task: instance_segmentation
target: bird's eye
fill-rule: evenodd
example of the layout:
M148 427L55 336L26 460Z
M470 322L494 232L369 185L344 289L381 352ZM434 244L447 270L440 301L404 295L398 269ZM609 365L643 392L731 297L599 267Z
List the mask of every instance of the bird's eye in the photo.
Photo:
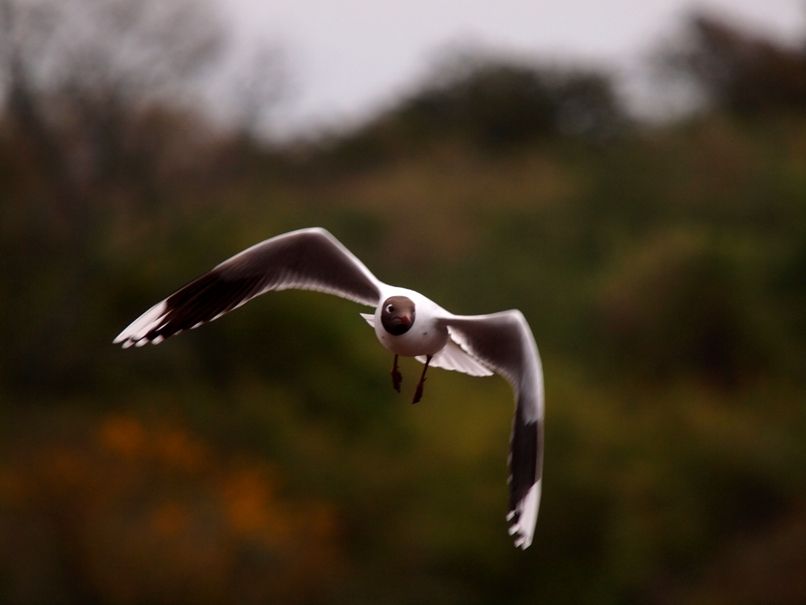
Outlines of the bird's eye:
M391 304L389 304L388 306L387 304L386 311L389 313L393 313L394 311L394 306Z

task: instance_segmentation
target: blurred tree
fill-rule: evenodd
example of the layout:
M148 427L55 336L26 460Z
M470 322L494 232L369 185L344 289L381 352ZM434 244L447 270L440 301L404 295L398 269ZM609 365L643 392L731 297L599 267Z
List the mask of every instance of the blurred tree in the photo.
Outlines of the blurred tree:
M4 197L16 218L1 247L7 258L41 259L36 267L17 262L25 276L8 277L9 289L23 316L40 304L46 289L61 300L44 322L18 322L11 337L20 346L7 366L16 377L36 381L46 367L58 367L64 376L71 376L80 357L71 344L81 313L86 313L88 284L98 265L98 250L106 244L110 221L126 217L132 229L139 218L166 213L165 200L182 198L181 191L202 188L224 173L231 164L223 163L217 171L209 167L225 146L201 108L211 68L225 59L226 35L209 0L142 1L112 0L0 0L0 131L8 148L17 150L9 160L14 176ZM278 81L276 70L262 73L261 88L243 96L254 106L267 99ZM257 112L252 108L247 127L257 127ZM271 51L260 54L266 65Z
M594 139L614 135L626 124L626 117L609 79L604 72L584 69L548 67L487 55L479 51L466 50L450 52L438 60L429 84L403 104L401 113L421 122L423 129L439 132L441 126L448 131L466 130L472 142L494 149L520 145L553 136L580 136Z
M619 263L602 287L599 305L608 350L617 353L620 360L629 359L633 372L643 380L661 382L689 374L718 386L731 387L750 380L767 369L763 335L753 315L735 261L698 235L687 230L679 232L655 234Z
M229 76L230 81L221 87L229 91L230 96L221 103L230 107L230 119L234 124L235 129L246 139L253 139L258 142L271 140L276 109L288 98L291 79L283 50L280 46L263 43L253 49L250 55L237 66L235 73Z
M154 204L166 182L159 173L177 157L173 143L178 129L188 129L188 117L164 119L166 98L177 98L191 89L195 78L208 65L220 47L221 34L208 7L196 0L162 3L155 0L140 2L85 0L58 2L51 0L0 0L0 67L3 71L5 123L10 146L19 150L20 178L15 180L9 201L15 212L28 218L4 245L11 258L40 258L40 266L27 265L27 276L13 281L13 300L21 305L20 316L25 317L49 288L59 302L45 320L32 325L18 321L12 338L19 346L10 365L20 379L28 374L31 381L50 367L69 377L79 357L70 345L83 310L87 309L88 281L96 264L96 248L102 244L106 217L117 201L133 199Z
M0 64L5 70L6 110L10 121L29 142L73 229L83 230L80 200L92 189L122 179L132 185L147 183L149 169L154 170L161 146L140 135L143 119L159 102L176 101L191 90L198 77L219 52L223 36L209 6L199 0L186 0L164 3L151 0L143 2L76 0L66 2L1 0L0 5L0 36L5 42L0 48Z
M441 59L416 92L345 140L335 149L340 156L358 163L431 145L452 141L492 155L516 151L537 142L563 137L594 141L606 140L624 131L629 120L607 74L592 70L543 67L510 59L488 56L477 51L451 52Z
M682 41L662 53L661 63L664 70L693 83L713 105L741 114L760 117L771 111L776 112L784 111L802 113L806 110L806 39L798 46L789 46L752 31L747 31L720 18L699 13L690 19L687 34Z

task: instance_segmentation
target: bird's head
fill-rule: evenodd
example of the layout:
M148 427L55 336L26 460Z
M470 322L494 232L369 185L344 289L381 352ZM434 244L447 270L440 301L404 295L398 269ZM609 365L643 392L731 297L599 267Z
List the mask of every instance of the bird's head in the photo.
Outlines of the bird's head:
M392 296L384 301L381 310L381 321L384 328L388 333L398 336L407 332L413 324L415 319L415 306L412 300L404 296Z

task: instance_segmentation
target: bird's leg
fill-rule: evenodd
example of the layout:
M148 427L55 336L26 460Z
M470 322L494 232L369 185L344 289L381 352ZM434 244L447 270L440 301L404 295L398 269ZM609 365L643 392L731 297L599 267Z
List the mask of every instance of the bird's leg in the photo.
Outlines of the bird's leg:
M400 394L402 380L402 376L398 368L398 355L395 355L391 372L393 387Z
M426 358L426 362L425 364L415 391L414 397L411 404L416 404L422 399L423 393L424 384L426 377L426 373L433 356L429 354Z

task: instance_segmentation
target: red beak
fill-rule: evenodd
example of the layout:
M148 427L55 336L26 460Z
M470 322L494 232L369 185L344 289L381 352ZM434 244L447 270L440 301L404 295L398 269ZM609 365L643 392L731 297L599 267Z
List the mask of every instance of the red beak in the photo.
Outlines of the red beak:
M394 317L392 321L409 328L412 324L412 319L410 315L406 314L407 315L399 315Z

